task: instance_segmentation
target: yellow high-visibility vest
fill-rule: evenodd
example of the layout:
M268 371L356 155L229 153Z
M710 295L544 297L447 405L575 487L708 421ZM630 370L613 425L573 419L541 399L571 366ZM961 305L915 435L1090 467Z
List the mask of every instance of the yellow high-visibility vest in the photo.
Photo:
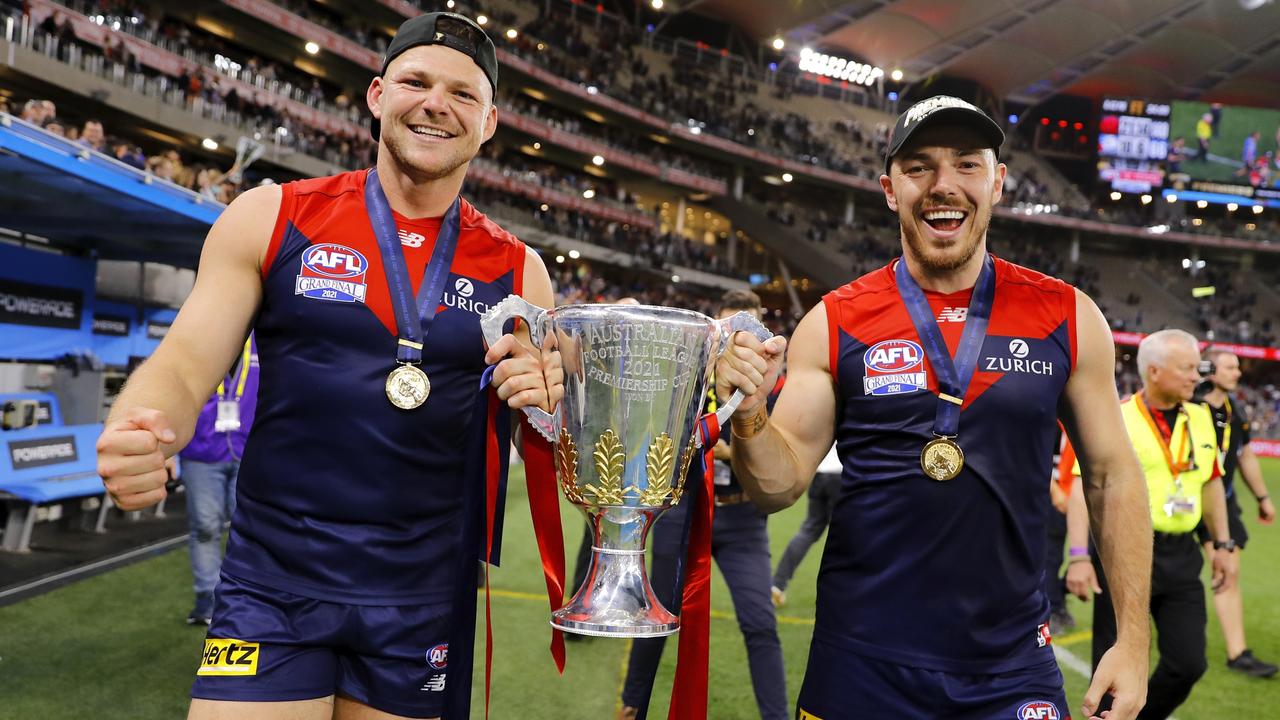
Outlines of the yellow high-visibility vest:
M1217 459L1216 432L1211 413L1204 405L1189 403L1181 404L1184 411L1178 414L1168 446L1170 455L1166 455L1158 432L1144 415L1145 408L1138 405L1143 400L1136 394L1120 405L1125 426L1143 471L1147 484L1153 530L1163 533L1185 533L1194 529L1202 517L1202 488L1213 477ZM1195 506L1189 512L1171 513L1166 509L1171 497L1177 494ZM1175 476L1170 460L1181 471Z

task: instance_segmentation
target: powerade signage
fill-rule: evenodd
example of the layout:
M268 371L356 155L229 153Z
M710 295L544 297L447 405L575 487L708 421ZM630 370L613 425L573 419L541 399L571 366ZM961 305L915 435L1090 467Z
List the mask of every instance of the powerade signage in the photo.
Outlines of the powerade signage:
M171 323L155 321L148 321L146 325L146 334L147 338L155 340L163 339L171 327Z
M78 330L81 326L81 312L83 304L83 292L77 289L35 285L8 279L0 279L0 323L62 328Z
M61 436L9 442L9 449L12 468L16 471L36 467L66 463L72 463L79 460L74 435Z
M125 337L129 335L131 324L129 317L107 314L94 313L91 332L98 335Z

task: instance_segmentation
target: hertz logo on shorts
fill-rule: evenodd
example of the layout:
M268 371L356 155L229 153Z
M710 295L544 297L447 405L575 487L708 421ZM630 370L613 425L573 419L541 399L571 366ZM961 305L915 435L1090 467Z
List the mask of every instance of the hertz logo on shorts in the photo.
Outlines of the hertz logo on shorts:
M799 720L822 720L819 717L808 712L801 708L799 711Z
M252 676L257 674L259 655L259 643L230 639L210 639L206 639L197 676Z

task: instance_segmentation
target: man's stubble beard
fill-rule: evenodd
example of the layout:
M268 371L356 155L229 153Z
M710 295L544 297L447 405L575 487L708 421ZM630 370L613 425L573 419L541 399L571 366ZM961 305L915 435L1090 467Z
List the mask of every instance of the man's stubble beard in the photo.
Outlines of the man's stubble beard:
M972 230L969 234L968 245L963 248L959 255L952 258L938 258L936 252L932 252L918 228L900 215L900 226L902 235L906 240L907 251L911 254L913 260L928 274L940 274L954 271L966 265L976 253L989 227L991 215L991 208L973 212L972 219ZM960 242L966 242L963 237ZM916 220L912 215L911 220Z
M405 149L403 144L397 136L393 134L388 135L384 133L382 140L384 146L400 170L411 177L418 183L430 182L447 177L455 173L459 168L468 164L478 152L462 157L450 157L444 166L434 164L425 166L413 160L413 153Z

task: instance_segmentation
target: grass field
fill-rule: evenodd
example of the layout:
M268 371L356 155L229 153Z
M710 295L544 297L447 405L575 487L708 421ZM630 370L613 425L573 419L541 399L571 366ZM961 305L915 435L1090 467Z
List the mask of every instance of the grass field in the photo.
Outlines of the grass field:
M1172 110L1169 138L1170 142L1179 137L1185 137L1187 156L1180 168L1193 179L1249 185L1247 176L1237 175L1236 171L1240 168L1244 139L1255 131L1260 133L1257 150L1258 156L1277 150L1277 131L1280 126L1280 111L1239 107L1224 107L1217 135L1210 140L1209 152L1212 157L1208 161L1194 159L1198 149L1196 125L1202 115L1211 109L1205 102L1174 101Z
M178 551L106 574L0 610L0 718L7 720L60 720L74 718L161 720L186 717L187 696L204 633L183 623L190 601L190 578L185 551ZM612 717L625 668L626 642L596 639L569 645L566 676L557 678L546 648L548 612L519 471L513 474L507 517L504 567L493 572L496 645L491 717L497 720L607 720ZM1210 608L1209 647L1210 669L1176 717L1180 720L1275 717L1280 680L1262 681L1227 673L1221 638ZM1250 644L1259 656L1273 660L1280 657L1280 578L1273 570L1280 558L1280 527L1260 528L1248 517L1253 540L1244 556L1246 613ZM745 652L724 584L717 576L713 599L710 719L743 720L757 717L746 668ZM793 701L799 689L812 628L815 577L819 550L816 546L799 569L780 617L779 631L787 663L788 692ZM1082 630L1054 640L1056 645L1088 664L1090 607L1071 602ZM775 558L804 516L801 506L772 517L770 528ZM656 686L652 718L664 717L675 656L673 642L669 644ZM1077 717L1086 684L1084 678L1064 666L1068 696ZM567 505L564 514L568 549L577 547L581 524ZM1280 461L1263 461L1270 487L1280 489ZM1254 512L1253 502L1244 500L1245 514Z

